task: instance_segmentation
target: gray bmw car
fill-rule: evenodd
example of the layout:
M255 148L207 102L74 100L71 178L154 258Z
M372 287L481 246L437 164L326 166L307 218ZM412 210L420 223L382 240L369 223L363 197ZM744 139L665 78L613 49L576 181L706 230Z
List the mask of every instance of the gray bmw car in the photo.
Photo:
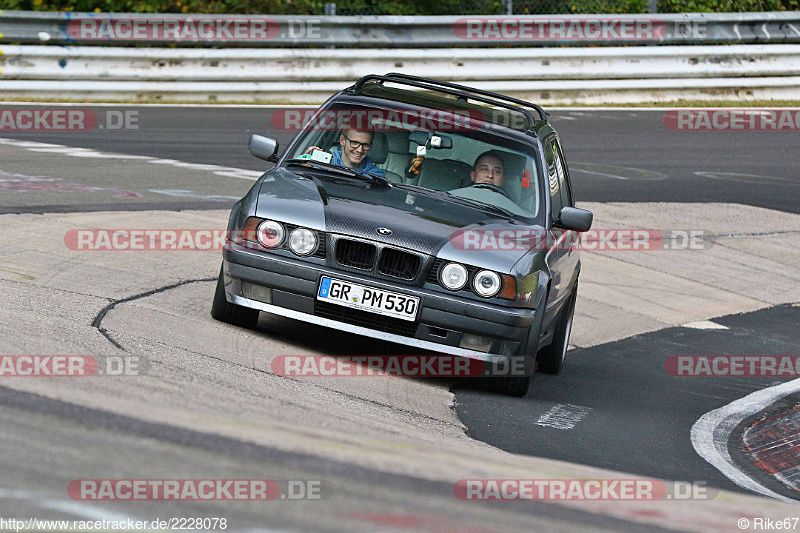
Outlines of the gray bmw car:
M525 395L534 371L560 372L569 342L581 264L575 236L591 227L592 213L575 208L568 169L558 136L540 106L513 98L452 83L400 74L367 75L304 117L300 131L281 155L275 140L253 134L249 148L253 155L275 164L232 209L223 260L211 312L215 319L253 329L261 311L430 351L485 361L488 367L522 369L490 377L490 389L510 395Z

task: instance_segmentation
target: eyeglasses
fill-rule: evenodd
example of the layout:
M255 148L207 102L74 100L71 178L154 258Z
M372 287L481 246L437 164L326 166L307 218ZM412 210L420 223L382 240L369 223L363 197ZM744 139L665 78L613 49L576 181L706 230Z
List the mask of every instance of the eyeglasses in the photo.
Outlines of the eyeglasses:
M351 149L357 149L362 146L367 152L372 148L373 144L372 142L366 143L361 142L352 140L346 136L342 134L342 136L349 142Z

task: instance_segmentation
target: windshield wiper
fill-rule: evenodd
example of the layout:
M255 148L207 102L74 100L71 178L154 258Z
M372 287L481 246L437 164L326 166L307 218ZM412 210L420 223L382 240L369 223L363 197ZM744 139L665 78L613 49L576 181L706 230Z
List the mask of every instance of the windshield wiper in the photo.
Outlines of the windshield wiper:
M517 216L509 210L501 207L476 200L452 195L448 192L442 191L447 195L448 199L476 207L485 211L489 211L493 213L509 219L516 220Z
M351 177L365 181L378 184L385 187L392 187L391 182L387 179L371 173L357 171L349 168L316 161L309 159L292 159L287 161L286 165L299 166L310 166L316 169L321 170L334 172L344 176Z
M449 192L425 188L416 185L395 183L393 186L402 189L411 190L425 194L429 196L455 202L460 204L478 208L484 211L489 211L497 215L517 221L517 215L501 207L475 200L452 195Z

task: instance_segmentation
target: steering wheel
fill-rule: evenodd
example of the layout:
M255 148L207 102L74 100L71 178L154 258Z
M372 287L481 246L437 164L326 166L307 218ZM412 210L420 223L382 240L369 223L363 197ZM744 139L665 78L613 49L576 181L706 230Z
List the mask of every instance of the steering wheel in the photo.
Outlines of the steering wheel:
M472 187L479 188L484 188L498 193L513 201L508 192L501 187L493 184L487 183L475 183Z

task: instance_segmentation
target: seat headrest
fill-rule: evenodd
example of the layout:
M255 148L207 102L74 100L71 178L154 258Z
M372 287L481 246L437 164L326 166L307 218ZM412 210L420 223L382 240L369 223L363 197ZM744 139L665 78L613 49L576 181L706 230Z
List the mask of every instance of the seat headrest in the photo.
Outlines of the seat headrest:
M388 143L388 148L389 152L406 155L406 154L410 153L409 144L408 133L400 131L401 132L392 132L389 134L383 134L386 136Z
M446 159L440 160L428 158L425 161L421 172L420 173L418 185L424 187L436 190L451 190L462 187L468 183L470 167L468 164L458 161Z
M525 156L504 151L497 150L496 153L501 157L504 164L505 183L503 187L511 196L514 201L519 203L522 193L522 173L525 166Z
M380 164L385 163L388 155L388 145L385 133L376 132L372 141L373 145L368 154L368 155L375 164Z

